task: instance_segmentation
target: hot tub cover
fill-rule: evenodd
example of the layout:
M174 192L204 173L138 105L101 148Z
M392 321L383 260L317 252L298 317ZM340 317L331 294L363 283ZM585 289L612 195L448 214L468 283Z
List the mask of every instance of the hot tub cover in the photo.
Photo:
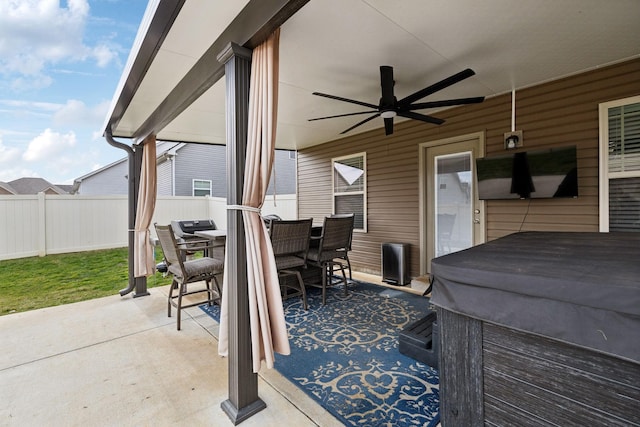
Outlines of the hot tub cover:
M469 249L437 258L432 261L433 288L432 303L445 309L468 316L524 331L538 334L640 363L640 233L523 232L513 234Z

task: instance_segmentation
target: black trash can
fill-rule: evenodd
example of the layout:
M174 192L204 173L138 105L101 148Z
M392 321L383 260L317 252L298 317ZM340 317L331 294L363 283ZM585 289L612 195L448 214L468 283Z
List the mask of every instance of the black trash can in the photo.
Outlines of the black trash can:
M381 247L382 281L394 285L406 285L410 283L409 272L409 244L403 243L383 243Z

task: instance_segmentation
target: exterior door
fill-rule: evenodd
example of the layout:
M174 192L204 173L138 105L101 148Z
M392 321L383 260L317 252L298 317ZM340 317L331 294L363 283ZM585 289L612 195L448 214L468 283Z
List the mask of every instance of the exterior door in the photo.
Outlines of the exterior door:
M426 272L430 272L430 262L433 258L462 250L484 242L484 205L477 197L475 174L475 159L482 156L484 141L482 135L474 135L434 142L424 148L423 177L427 179L424 187L425 217L426 224L423 229L427 258Z

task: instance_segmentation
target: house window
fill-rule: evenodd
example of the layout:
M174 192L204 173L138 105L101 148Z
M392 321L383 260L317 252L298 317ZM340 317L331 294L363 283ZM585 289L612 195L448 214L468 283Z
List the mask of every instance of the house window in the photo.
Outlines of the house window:
M332 167L333 213L339 214L354 213L354 230L362 231L366 231L366 152L332 159Z
M203 180L193 179L193 196L211 196L212 192L212 180Z
M600 104L600 231L619 231L640 232L640 96Z

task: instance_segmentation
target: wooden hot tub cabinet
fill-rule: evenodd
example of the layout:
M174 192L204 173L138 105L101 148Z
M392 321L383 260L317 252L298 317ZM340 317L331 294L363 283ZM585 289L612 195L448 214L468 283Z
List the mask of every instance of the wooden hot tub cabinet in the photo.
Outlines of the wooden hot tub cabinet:
M640 233L546 233L530 232L511 235L461 252L434 259L432 265L434 284L432 302L436 305L440 330L440 410L442 426L508 426L573 425L640 426Z

